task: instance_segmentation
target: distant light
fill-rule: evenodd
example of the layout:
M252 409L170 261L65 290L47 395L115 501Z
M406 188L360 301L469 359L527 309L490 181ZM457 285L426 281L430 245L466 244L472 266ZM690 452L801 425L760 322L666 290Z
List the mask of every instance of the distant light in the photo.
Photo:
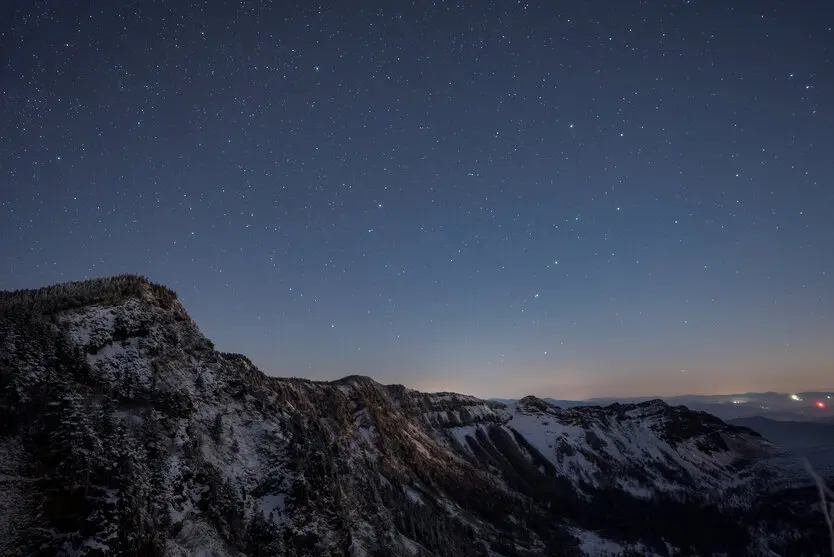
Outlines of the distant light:
M824 409L826 406L824 402L822 401L817 401L816 404L817 407L821 409Z
M792 400L797 401L801 401L802 399L799 395L795 394L791 394L790 397Z

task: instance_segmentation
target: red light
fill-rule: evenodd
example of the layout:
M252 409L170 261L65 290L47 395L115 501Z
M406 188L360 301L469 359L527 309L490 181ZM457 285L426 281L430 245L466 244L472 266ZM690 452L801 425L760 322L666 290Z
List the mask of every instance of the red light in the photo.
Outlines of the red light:
M821 409L824 409L826 406L824 402L822 401L817 401L816 404L817 407Z

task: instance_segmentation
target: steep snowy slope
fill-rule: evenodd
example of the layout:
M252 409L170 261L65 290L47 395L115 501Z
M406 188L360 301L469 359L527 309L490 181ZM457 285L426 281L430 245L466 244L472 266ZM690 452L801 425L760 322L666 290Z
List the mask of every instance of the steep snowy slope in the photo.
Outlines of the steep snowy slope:
M535 462L544 458L553 470L570 481L578 492L588 494L601 488L619 488L644 499L660 492L671 493L685 492L696 485L703 496L723 501L729 493L745 493L744 489L755 477L755 469L745 466L749 458L761 460L774 454L773 448L746 430L732 427L709 415L695 414L682 407L673 408L658 400L636 405L615 405L608 407L579 407L562 410L530 396L507 408L501 429L503 435L514 440L528 461ZM467 450L472 451L484 426L452 427L450 432Z
M530 396L511 406L450 393L426 394L356 376L331 383L267 377L241 355L218 353L192 322L172 291L137 277L127 276L0 295L0 555L455 555L600 555L629 550L641 555L666 554L671 546L694 554L765 555L768 543L782 555L813 554L823 544L816 518L807 512L814 491L796 484L769 444L747 429L733 427L709 416L659 403L558 409Z

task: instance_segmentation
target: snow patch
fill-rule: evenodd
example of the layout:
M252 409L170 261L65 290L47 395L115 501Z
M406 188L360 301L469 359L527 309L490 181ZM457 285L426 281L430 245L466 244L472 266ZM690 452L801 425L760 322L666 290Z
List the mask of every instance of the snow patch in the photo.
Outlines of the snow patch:
M405 493L408 497L413 503L421 505L425 505L425 504L420 494L415 490L410 487L406 486L404 488Z
M286 508L285 502L286 494L280 493L281 494L267 495L261 498L260 506L261 511L267 519L268 518L275 513L273 518L277 518L279 514L284 512Z

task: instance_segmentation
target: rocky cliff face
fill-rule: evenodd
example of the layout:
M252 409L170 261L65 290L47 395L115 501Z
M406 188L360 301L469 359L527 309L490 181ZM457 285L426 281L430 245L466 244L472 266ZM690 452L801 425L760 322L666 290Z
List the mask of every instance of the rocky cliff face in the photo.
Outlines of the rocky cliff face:
M709 415L653 401L637 405L560 409L530 396L511 406L451 393L426 394L356 376L330 383L267 377L242 355L218 353L187 315L173 292L138 277L127 276L0 295L0 555L198 555L215 556L324 555L481 556L628 555L790 555L817 554L825 545L823 524L812 514L813 492L763 439L747 429L731 426Z

